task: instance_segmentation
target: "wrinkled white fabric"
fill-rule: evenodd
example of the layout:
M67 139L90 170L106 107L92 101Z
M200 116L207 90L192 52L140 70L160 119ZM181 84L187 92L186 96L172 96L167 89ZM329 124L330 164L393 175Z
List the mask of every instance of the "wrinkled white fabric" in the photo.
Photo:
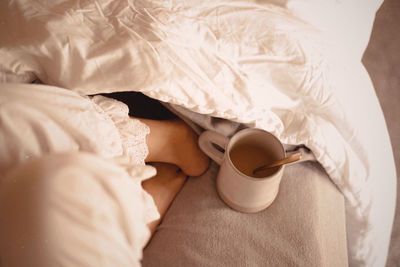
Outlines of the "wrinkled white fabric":
M5 214L0 221L0 228L2 232L0 254L1 262L7 266L53 266L57 265L102 266L125 266L140 265L142 250L150 236L146 224L160 217L152 198L141 186L141 181L155 175L156 171L154 167L144 165L144 160L147 155L146 136L149 132L149 128L137 120L129 118L126 105L117 101L103 97L95 97L93 102L89 97L83 97L74 92L52 86L28 84L0 84L0 190L0 204L4 204L0 213ZM38 232L32 237L30 224L37 226L43 232ZM42 244L46 238L51 239L48 244ZM16 237L26 235L26 239L20 240ZM25 214L23 219L17 214ZM51 198L42 201L44 197ZM18 230L15 225L21 226ZM37 225L43 223L42 227Z
M52 86L21 84L4 84L0 85L0 117L2 122L0 136L2 148L0 152L0 172L4 172L23 161L35 156L40 156L47 153L78 151L91 152L105 158L116 159L129 165L143 164L148 152L146 141L146 136L150 132L149 127L128 115L128 108L124 103L101 96L83 97L74 92Z
M6 81L15 80L26 81L35 76L44 82L75 90L83 94L118 91L141 91L156 99L178 105L196 112L246 123L272 132L285 143L308 145L345 197L349 256L350 266L384 266L388 250L396 196L396 176L391 146L383 115L370 80L360 61L368 41L375 12L382 1L337 0L323 1L292 0L286 1L205 1L201 0L179 1L129 1L116 0L100 1L56 1L44 6L38 1L17 0L1 2L0 51L0 80Z
M135 168L134 176L129 175L123 168L94 154L79 152L52 153L26 161L13 169L0 179L0 211L3 215L0 219L0 258L3 266L85 266L89 267L96 266L141 266L142 251L150 236L150 232L146 225L148 212L147 206L142 204L148 200L141 186L141 181L153 175L155 170L149 166L139 165Z

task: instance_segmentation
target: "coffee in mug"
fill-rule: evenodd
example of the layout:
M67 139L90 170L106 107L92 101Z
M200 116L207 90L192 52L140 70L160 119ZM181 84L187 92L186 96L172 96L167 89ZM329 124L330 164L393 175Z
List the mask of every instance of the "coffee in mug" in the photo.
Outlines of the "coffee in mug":
M204 152L220 165L216 181L218 193L220 197L227 205L236 210L243 212L258 212L268 207L274 200L278 193L284 166L275 167L253 174L253 170L270 162L285 158L286 154L285 150L282 144L275 136L270 133L259 129L249 128L240 131L230 138L230 139L218 133L211 131L206 131L201 134L199 140L199 146ZM225 152L222 152L214 146L220 146Z
M270 176L278 170L278 167L271 168L255 173L252 172L259 167L270 163L278 159L276 156L275 158L272 152L249 142L245 143L241 143L237 144L230 150L229 156L234 166L237 170L246 175L251 177L260 178Z

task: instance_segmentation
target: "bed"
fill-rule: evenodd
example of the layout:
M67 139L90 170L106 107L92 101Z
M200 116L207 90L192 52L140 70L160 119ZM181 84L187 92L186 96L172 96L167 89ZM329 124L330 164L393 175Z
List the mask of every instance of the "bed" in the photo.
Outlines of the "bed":
M54 1L20 1L1 2L0 78L8 88L37 80L44 84L68 89L85 96L118 92L139 92L161 103L200 133L205 129L217 131L228 136L244 127L257 127L271 132L288 146L306 146L314 159L288 167L276 202L265 211L252 215L233 212L220 201L215 190L215 176L219 167L213 163L204 175L189 179L169 210L158 230L144 251L142 266L244 266L270 265L299 266L385 266L393 221L396 195L396 176L391 145L382 112L369 77L360 60L368 42L375 14L382 1L272 1L114 1Z

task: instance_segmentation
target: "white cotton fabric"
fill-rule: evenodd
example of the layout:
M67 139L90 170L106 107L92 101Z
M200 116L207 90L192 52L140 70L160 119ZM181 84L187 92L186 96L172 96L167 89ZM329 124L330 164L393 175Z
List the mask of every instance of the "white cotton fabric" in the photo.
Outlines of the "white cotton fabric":
M123 168L94 154L79 152L47 154L24 162L0 178L0 211L3 215L0 219L0 241L1 261L4 266L80 266L84 267L101 266L141 266L142 251L149 239L150 232L146 224L148 212L146 202L150 203L141 186L142 179L146 179L153 169L139 164L135 169L134 176L129 175Z
M2 262L8 266L24 266L24 253L33 253L31 258L39 261L28 263L38 266L70 265L72 261L80 266L140 266L142 250L151 236L146 224L160 217L152 198L141 186L142 181L156 175L155 168L143 164L147 154L146 136L149 132L149 128L138 120L129 118L126 105L115 100L102 97L83 97L74 92L52 86L29 84L2 84L0 86L0 190L0 197L4 209L18 209L18 214L12 217L10 211L0 211L8 216L2 216L1 227L2 233ZM39 197L48 197L52 196L52 200L40 201L36 197L29 204L33 211L41 210L31 216L26 216L23 223L34 223L28 220L36 220L45 224L43 236L37 236L33 239L26 239L27 249L23 251L18 250L16 237L11 235L23 236L30 226L23 227L18 231L13 227L28 208L22 204L26 194L19 192L33 187L33 193L44 191ZM40 250L44 237L60 239L49 243L44 250ZM20 193L9 194L10 188ZM40 217L41 213L48 214L48 218ZM115 248L106 242L115 242ZM38 264L44 259L45 265Z
M148 153L146 142L146 136L151 132L148 126L136 119L129 117L128 113L129 109L124 103L103 96L83 97L74 92L52 86L21 84L4 84L0 85L0 117L2 122L1 126L0 139L2 143L2 148L0 152L0 172L4 173L11 168L27 159L49 153L54 153L74 151L81 151L94 153L102 157L130 165L143 165Z
M351 266L385 266L394 214L396 194L396 176L391 146L383 115L369 77L361 63L361 58L368 41L375 13L381 2L372 0L320 1L293 0L287 1L205 1L201 0L181 1L121 1L56 1L44 6L38 1L17 0L1 3L1 15L0 34L4 37L0 41L0 81L28 81L36 76L45 83L76 90L82 94L119 91L141 91L156 99L178 105L196 112L246 123L272 132L286 144L304 144L309 147L345 197L349 261Z

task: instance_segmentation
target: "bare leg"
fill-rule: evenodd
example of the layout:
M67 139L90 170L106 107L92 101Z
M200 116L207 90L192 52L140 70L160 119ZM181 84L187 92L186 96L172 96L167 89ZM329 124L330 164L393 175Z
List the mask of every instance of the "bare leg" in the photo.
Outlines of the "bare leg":
M153 197L155 203L160 214L160 219L159 219L148 224L152 234L154 233L156 228L161 221L169 207L172 202L185 183L187 176L179 170L177 166L171 164L165 163L154 163L153 166L157 168L157 175L149 180L145 180L142 184L143 188Z
M138 119L150 127L150 133L147 137L146 143L147 142L149 153L145 161L148 162L165 162L174 164L181 168L184 173L190 176L197 176L203 173L207 168L209 164L209 159L200 149L197 142L198 137L194 131L181 120L168 120L164 121L158 120Z
M160 219L149 223L148 226L153 234L158 226L175 197L183 186L187 176L197 176L203 173L207 168L209 164L209 159L199 148L197 142L197 134L181 120L160 120L138 119L150 127L150 132L146 140L149 151L149 153L145 161L150 162L157 168L157 175L151 179L147 180L142 183L144 189L152 196L160 214Z

